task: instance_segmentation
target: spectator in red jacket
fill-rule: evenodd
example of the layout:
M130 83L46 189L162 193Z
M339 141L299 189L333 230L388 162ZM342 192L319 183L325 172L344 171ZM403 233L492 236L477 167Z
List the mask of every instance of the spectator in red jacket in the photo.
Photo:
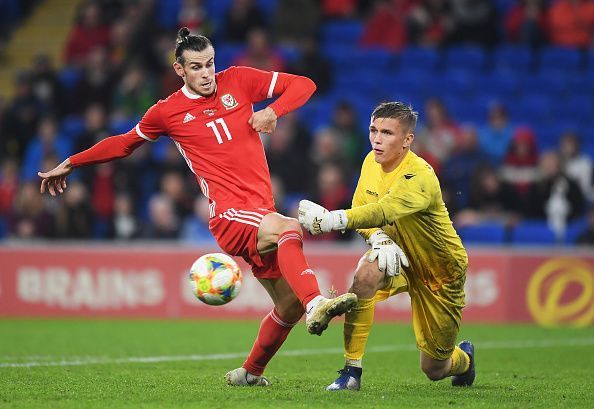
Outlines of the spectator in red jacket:
M110 40L110 28L102 23L101 8L95 2L87 2L82 5L79 13L79 17L77 22L69 34L64 54L65 62L70 65L82 65L90 53L98 48L106 48Z
M541 45L548 39L548 29L547 12L543 0L522 0L511 8L506 17L504 23L506 39L511 42L524 44L536 47Z
M551 43L558 46L571 47L578 47L585 48L590 46L593 42L594 24L594 3L590 0L557 0L551 5L549 13L549 19L551 38Z

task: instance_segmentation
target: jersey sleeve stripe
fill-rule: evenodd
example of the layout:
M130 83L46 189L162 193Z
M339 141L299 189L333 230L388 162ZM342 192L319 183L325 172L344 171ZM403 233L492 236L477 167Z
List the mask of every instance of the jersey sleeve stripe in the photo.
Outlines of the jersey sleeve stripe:
M278 77L278 72L273 72L272 80L271 81L267 96L267 98L272 98L274 90Z
M137 124L135 128L137 134L142 138L150 142L156 142L156 140L154 140L146 136L140 129L139 124Z

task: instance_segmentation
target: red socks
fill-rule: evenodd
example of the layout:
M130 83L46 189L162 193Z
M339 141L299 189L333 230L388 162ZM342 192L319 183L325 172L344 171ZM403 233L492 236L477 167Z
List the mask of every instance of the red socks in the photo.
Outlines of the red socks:
M277 252L278 264L282 275L298 298L301 302L304 308L309 301L320 294L318 283L314 272L310 269L303 252L303 243L301 234L297 231L288 231L280 235L278 242L278 248Z
M267 364L283 344L292 328L297 323L287 323L280 318L276 309L273 309L262 321L257 338L243 366L247 371L257 376L262 375Z

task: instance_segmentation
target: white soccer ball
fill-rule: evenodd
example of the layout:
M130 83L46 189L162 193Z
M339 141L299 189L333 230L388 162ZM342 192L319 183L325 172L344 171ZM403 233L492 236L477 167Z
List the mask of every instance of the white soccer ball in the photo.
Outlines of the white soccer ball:
M210 253L202 256L195 261L192 266L189 273L189 278L193 293L199 300L209 305L222 305L227 303L234 299L240 292L242 281L242 274L240 269L236 262L228 255L220 253Z

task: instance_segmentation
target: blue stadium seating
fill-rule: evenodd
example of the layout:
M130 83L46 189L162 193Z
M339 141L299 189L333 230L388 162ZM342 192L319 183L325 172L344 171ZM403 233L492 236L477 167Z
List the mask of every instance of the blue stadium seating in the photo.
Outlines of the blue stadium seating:
M594 50L588 50L586 54L586 62L585 60L586 66L586 72L587 70L589 76L592 76L594 73Z
M60 133L66 138L71 141L78 137L83 131L85 127L83 118L78 116L68 116L62 120L61 125Z
M156 7L156 14L160 25L164 28L172 29L176 28L178 17L179 11L181 7L181 0L158 0ZM210 1L208 4L216 2Z
M332 21L323 25L321 31L322 43L329 46L332 45L352 45L357 43L363 32L363 26L361 22L353 20L347 20L345 21Z
M466 71L479 72L485 69L487 60L486 52L483 48L476 46L456 46L446 49L444 57L444 65L451 69L462 70Z
M591 158L594 158L594 128L591 122L585 126L583 126L580 132L581 142L581 147L583 152L590 155Z
M539 54L539 64L540 70L547 68L554 68L565 73L570 74L580 70L582 63L582 53L577 49L573 49L557 47L548 47L541 50Z
M526 221L520 223L512 230L511 241L514 244L539 245L551 245L556 243L555 233L550 229L545 221Z
M232 65L234 59L244 51L245 47L241 45L222 44L217 46L215 52L215 60L217 71L225 69Z
M428 84L430 88L427 91L438 95L453 94L457 96L466 97L472 94L477 82L477 76L473 71L461 70L457 67L451 68L449 67L442 72L442 75L434 76L431 79Z
M73 67L65 67L58 72L58 76L59 80L62 85L67 90L72 90L76 85L81 75L81 70L77 68Z
M476 126L482 126L482 124L486 123L488 115L488 109L490 105L494 101L492 98L486 99L478 98L464 98L462 102L457 104L457 106L453 109L449 109L451 115L458 121L464 123L471 123Z
M232 6L233 0L208 0L205 5L207 14L209 19L213 21L215 24L218 23L220 24L223 21L228 9Z
M487 75L478 77L476 83L475 92L475 96L484 95L488 96L492 99L498 99L505 100L515 98L520 88L520 84L523 79L521 75L513 75L497 72L493 72Z
M570 95L579 94L585 94L592 95L594 92L594 66L591 71L577 72L572 75L567 77L568 92Z
M506 229L503 224L494 222L490 222L474 225L465 226L456 229L464 244L503 244L506 240Z
M5 238L8 232L7 223L4 217L0 217L0 239Z
M577 220L573 221L568 224L567 229L565 235L565 244L572 245L576 244L577 239L582 232L585 231L588 225L587 219L588 218L584 217Z
M134 128L137 124L140 118L124 118L120 119L112 120L109 125L114 134L122 134L127 132Z
M576 94L578 95L572 95L567 98L560 101L556 101L554 108L555 118L567 122L571 122L576 124L576 127L589 121L594 117L594 95Z
M433 48L407 47L400 52L399 57L399 62L400 72L408 74L413 71L417 72L421 71L428 72L433 72L438 68L441 59L438 51Z
M513 104L509 106L509 115L511 120L520 123L525 123L533 125L537 125L541 123L549 121L553 104L550 96L545 92L543 93L534 93L530 94L526 93L517 99Z
M551 68L547 68L531 75L529 75L522 79L521 86L521 91L525 93L537 93L542 94L547 93L552 97L561 97L566 95L569 88L568 81L569 76L565 73L559 70Z
M534 54L529 48L505 44L494 49L493 56L493 69L495 72L508 73L525 73L533 71L535 61Z

